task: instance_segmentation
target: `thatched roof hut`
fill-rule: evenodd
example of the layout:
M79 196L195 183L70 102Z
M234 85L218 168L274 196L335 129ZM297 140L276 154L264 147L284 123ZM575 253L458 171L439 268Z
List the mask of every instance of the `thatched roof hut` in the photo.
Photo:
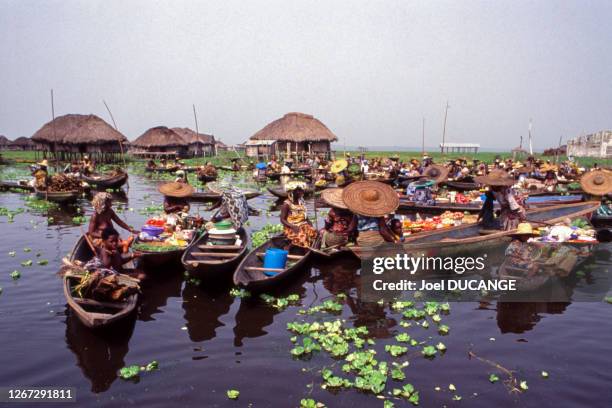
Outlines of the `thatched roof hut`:
M71 159L78 155L88 154L94 156L100 161L111 161L114 156L123 151L123 144L127 143L127 138L102 119L95 115L68 114L56 118L42 126L31 138L40 150L56 153L63 159Z
M11 143L9 139L5 136L4 135L0 135L0 149L6 149L10 144Z
M24 136L21 136L16 139L10 143L10 146L9 146L11 150L15 150L28 151L35 150L35 144L31 139Z
M169 153L173 152L179 156L186 156L188 149L188 144L181 136L171 129L164 126L157 126L149 129L131 143L130 142L131 150L136 153L140 153L147 152L152 154L157 153Z
M297 112L292 112L286 114L281 118L270 123L253 135L247 143L247 155L251 156L264 155L275 154L298 155L306 152L311 153L321 153L328 154L331 149L331 143L338 140L337 136L333 133L320 121L311 115Z
M211 156L215 154L215 139L213 135L198 133L189 128L180 128L176 127L171 129L173 131L179 135L182 139L188 143L188 150L191 155L198 156Z

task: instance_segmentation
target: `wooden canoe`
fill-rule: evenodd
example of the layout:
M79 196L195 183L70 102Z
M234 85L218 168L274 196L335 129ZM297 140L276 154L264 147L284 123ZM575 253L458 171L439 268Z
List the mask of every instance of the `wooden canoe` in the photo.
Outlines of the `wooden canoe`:
M425 252L432 255L463 253L469 250L479 249L502 244L509 241L509 237L515 230L504 231L500 230L484 235L480 224L466 224L460 226L418 233L408 236L401 245L404 251L411 252ZM591 201L572 204L564 204L527 210L527 220L536 226L561 222L568 218L589 217L597 210L600 202ZM359 257L370 257L379 252L377 248L350 247Z
M209 241L209 234L205 233L201 237L188 247L181 259L182 264L192 277L199 279L204 283L214 284L231 283L233 273L240 262L248 252L249 242L249 236L242 227L237 233L243 243L239 246L229 245L206 245Z
M179 166L172 166L170 167L156 167L150 168L152 167L146 167L145 170L147 172L169 173L176 172L179 168Z
M72 202L76 201L81 192L75 190L71 191L59 192L50 192L42 190L35 189L36 198L40 199L54 202L59 203L63 203Z
M288 262L296 262L283 270L272 270L278 274L271 276L264 275L263 264L263 259L260 254L265 253L268 248L285 248L290 242L283 236L277 236L265 242L265 243L249 252L236 269L233 276L233 281L235 285L241 286L252 292L259 292L272 289L300 273L311 255L312 251L306 248L291 245L288 250L291 257Z
M130 317L136 309L139 295L135 293L131 295L125 300L121 302L102 302L91 299L81 298L73 294L73 287L80 282L80 277L74 275L66 274L63 279L63 290L68 305L81 322L86 326L93 329L97 329L106 328ZM83 264L87 262L93 257L93 253L83 235L77 242L70 256L70 262L79 261ZM124 275L120 275L120 279L127 284L134 284L135 280Z
M452 190L461 191L466 191L477 190L481 187L478 183L472 182L449 181L448 181L447 181L443 183L448 189Z
M283 186L277 186L275 187L268 187L267 189L271 194L280 199L284 199L288 198L288 195ZM304 192L304 197L306 197L312 195L314 191L312 187L308 186Z
M216 181L218 177L217 175L212 176L204 174L198 174L198 176L197 177L200 182L205 183Z
M221 200L222 194L217 192L209 191L204 191L202 192L195 192L190 196L185 198L190 201L196 201L211 202ZM257 197L261 195L261 193L257 191L245 191L244 194L247 200Z
M0 190L6 190L15 189L32 192L34 191L34 187L29 185L25 182L3 181L1 182L0 183Z
M88 176L84 175L81 176L82 180L86 182L91 186L97 189L118 189L126 183L128 179L128 173L121 173L114 176L104 175L92 175Z
M400 200L399 212L420 212L430 214L440 214L446 211L456 211L474 213L479 213L482 207L482 202L473 204L471 203L466 204L450 203L438 203L430 205L424 205L416 204L414 201ZM582 202L584 198L580 195L553 195L547 196L541 195L541 196L527 197L526 202L530 208L537 208L551 206L561 204L572 204ZM495 209L500 206L495 202Z
M138 268L146 272L155 271L167 270L175 264L180 266L180 261L182 256L191 243L189 245L174 250L162 251L148 251L136 250L143 255L137 258L137 264ZM195 234L192 242L197 238L197 234ZM135 243L139 242L138 238L136 238Z

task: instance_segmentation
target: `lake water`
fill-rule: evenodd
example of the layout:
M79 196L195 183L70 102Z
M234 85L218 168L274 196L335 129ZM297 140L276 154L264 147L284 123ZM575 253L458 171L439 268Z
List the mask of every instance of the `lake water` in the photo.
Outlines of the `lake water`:
M15 216L12 223L6 216L0 217L0 286L3 290L0 296L0 386L75 386L79 405L101 407L134 406L208 406L298 407L302 398L312 398L330 407L383 406L383 402L372 395L353 390L323 391L320 370L327 366L338 372L342 363L321 352L306 360L293 359L289 353L293 346L286 324L303 318L297 312L340 294L347 295L341 315L348 327L366 325L380 357L386 344L397 344L393 336L403 331L433 344L442 340L448 350L430 361L413 350L399 360L410 362L403 372L420 393L421 406L543 406L602 407L610 405L612 377L612 305L601 301L554 303L512 303L489 297L475 302L451 302L451 313L443 318L451 333L445 336L419 327L405 329L400 326L401 314L390 309L388 304L361 302L358 295L358 262L341 260L311 264L304 273L275 296L299 294L300 303L279 311L260 300L230 297L228 288L210 290L185 282L181 268L158 275L143 287L142 302L135 321L100 335L85 328L68 312L57 273L63 257L69 253L84 228L71 223L78 210L37 213L29 210ZM119 215L139 227L147 217L137 210L162 202L154 180L131 173L126 200L115 202L126 209ZM583 266L578 278L570 281L572 293L584 292L609 275L611 245L600 244ZM251 200L252 205L263 210L262 215L251 219L252 230L278 220L278 211L267 211L275 201L269 194ZM515 378L528 382L527 392L511 392L502 384L504 375L484 361L469 356L471 352L515 372ZM158 361L160 370L144 373L137 382L118 378L118 369L133 364L145 365L152 360ZM0 206L13 210L24 207L24 194L0 193ZM89 201L81 199L76 206L87 216L92 212ZM231 388L241 391L238 401L230 401L225 392ZM501 381L492 385L489 380L490 373L498 373ZM385 393L404 383L389 381ZM14 270L21 271L21 279L13 280L9 274ZM202 206L194 205L193 210L210 217ZM410 406L407 402L395 400L397 406ZM38 260L49 260L47 265L37 265ZM32 259L33 266L20 265ZM541 372L548 371L549 377L543 379Z

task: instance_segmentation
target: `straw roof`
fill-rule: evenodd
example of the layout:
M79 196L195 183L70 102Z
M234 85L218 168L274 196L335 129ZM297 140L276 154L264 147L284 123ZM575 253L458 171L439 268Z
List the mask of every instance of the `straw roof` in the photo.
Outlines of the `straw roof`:
M102 119L95 115L67 114L45 124L31 137L34 142L46 144L54 143L68 145L90 144L95 145L99 145L123 142L127 142L127 138Z
M35 143L31 139L24 136L21 136L11 142L11 145L18 146L33 146L34 144Z
M145 148L158 147L183 146L187 146L188 144L181 136L174 131L164 126L157 126L149 129L130 144L133 146Z
M2 146L6 146L10 144L10 140L5 136L4 135L0 135L0 145Z
M213 145L215 142L214 136L206 134L201 133L197 133L193 130L189 128L180 128L176 127L171 129L173 131L178 134L181 138L189 144L201 143L207 145Z
M250 140L273 140L295 142L309 142L326 141L333 142L338 140L336 136L321 122L311 115L296 112L292 112L286 114L281 118L270 123L251 137Z

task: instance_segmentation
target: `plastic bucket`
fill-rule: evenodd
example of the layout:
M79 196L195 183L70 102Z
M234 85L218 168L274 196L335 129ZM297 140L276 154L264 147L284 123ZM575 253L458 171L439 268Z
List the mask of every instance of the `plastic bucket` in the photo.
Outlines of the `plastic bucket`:
M282 249L276 248L270 248L266 250L264 258L264 263L263 267L273 269L283 269L285 268L288 256L288 251ZM277 274L277 272L271 271L266 271L263 273L267 276L273 276Z

